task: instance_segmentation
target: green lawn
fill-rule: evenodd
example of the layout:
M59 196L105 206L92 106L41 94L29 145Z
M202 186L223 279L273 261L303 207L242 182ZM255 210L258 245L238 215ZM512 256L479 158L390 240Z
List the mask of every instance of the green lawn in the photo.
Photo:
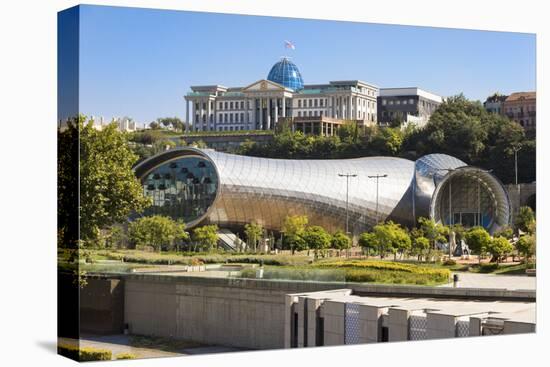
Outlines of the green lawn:
M391 261L369 260L325 260L306 266L268 266L264 268L263 279L275 279L321 281L352 282L365 283L398 284L423 285L438 285L449 282L450 273L449 269L439 269L411 264L405 264ZM258 274L257 269L244 269L241 273L241 277L250 278L256 278Z

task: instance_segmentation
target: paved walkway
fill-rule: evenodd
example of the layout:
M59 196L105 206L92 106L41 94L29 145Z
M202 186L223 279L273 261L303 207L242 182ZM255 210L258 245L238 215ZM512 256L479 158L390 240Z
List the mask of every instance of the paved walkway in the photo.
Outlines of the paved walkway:
M146 358L152 358L202 354L223 353L238 351L243 349L219 346L198 345L195 343L189 343L189 347L183 347L175 351L167 351L156 349L137 347L130 346L130 338L128 335L118 334L117 335L97 336L88 335L80 337L80 347L88 347L111 350L114 359L116 359L116 355L123 353L129 353L135 355L137 359ZM63 338L59 338L57 343L70 344L76 345L77 339Z
M490 288L514 290L536 290L536 277L530 276L516 275L516 276L492 274L483 274L458 272L453 274L458 274L459 278L458 288ZM454 283L452 283L441 286L444 287L452 287Z

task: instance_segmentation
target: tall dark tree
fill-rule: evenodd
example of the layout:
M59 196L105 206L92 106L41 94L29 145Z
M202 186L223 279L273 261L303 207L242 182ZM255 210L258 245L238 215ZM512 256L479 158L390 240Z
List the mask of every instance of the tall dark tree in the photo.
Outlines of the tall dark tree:
M141 185L132 170L132 166L138 158L129 147L125 134L118 131L113 123L100 131L93 128L92 123L85 123L83 116L79 122L79 147L80 205L79 209L80 217L80 229L81 239L90 243L97 239L101 229L126 219L131 212L143 210L150 202L148 198L144 197Z

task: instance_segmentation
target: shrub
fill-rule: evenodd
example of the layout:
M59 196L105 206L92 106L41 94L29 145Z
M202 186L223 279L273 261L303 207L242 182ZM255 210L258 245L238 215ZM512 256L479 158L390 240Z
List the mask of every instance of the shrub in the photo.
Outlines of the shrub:
M135 359L138 357L134 354L130 353L120 353L115 356L117 360L124 360L131 359Z
M64 356L77 361L89 361L112 360L112 353L110 350L91 348L80 348L76 345L58 344L58 353Z
M458 263L454 260L452 259L448 259L443 262L444 267L445 266L453 266L457 264Z
M412 284L427 285L444 283L448 281L450 274L449 269L437 269L412 265L381 261L364 261L353 260L349 261L326 261L310 266L291 266L272 267L266 268L263 274L264 279L312 280L319 281L361 282L360 283L368 282L398 284ZM256 269L244 269L241 273L241 277L246 278L256 278Z

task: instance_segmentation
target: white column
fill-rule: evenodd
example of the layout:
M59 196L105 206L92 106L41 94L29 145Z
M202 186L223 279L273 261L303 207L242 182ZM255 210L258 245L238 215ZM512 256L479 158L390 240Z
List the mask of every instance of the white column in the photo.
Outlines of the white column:
M258 99L259 103L259 117L258 115L259 123L259 128L260 130L264 130L263 121L263 106L262 104L263 100L261 97Z
M248 130L249 128L249 114L248 116L249 108L248 103L248 98L245 98L244 102L245 104L245 112L244 110L245 118L245 129Z
M272 99L270 98L266 98L266 130L270 130L271 128L271 103Z
M354 97L350 96L348 98L348 119L353 119L352 112L352 98Z
M201 128L204 132L204 128L202 116L204 115L204 110L202 105L204 102L199 100L198 102L199 106L199 120Z
M190 100L186 99L186 115L185 128L186 132L189 132L190 123L189 118L190 114L189 107L190 109L189 101Z
M277 123L278 125L278 98L275 98L275 104L274 121L274 127Z
M210 123L211 109L211 102L209 98L206 100L207 106L207 114L206 119L207 127L207 131L210 131L211 127Z
M191 108L192 112L193 130L198 131L198 127L197 110L197 105L196 107L197 101L195 100L191 100L192 110Z
M212 119L213 127L214 131L217 131L217 101L214 99L212 102L213 107L212 114Z
M286 98L283 94L282 103L282 117L285 118L286 116Z

